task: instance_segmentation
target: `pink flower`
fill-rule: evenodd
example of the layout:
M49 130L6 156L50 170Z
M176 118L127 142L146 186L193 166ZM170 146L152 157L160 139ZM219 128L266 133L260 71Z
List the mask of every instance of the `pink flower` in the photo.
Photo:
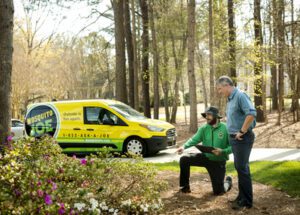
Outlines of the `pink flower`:
M7 137L7 141L10 142L13 140L13 136L11 135Z
M53 203L50 195L47 194L44 198L45 204L47 205L51 205Z
M71 157L74 159L76 159L77 158L75 154Z
M21 196L21 191L20 191L17 189L15 189L14 192L17 197Z
M61 203L60 206L58 213L60 215L65 214L65 208L63 203Z
M42 190L38 190L37 193L38 197L43 197L44 193Z
M87 164L87 160L86 159L82 159L81 162L82 165L86 165Z
M52 191L56 190L57 188L57 184L53 182L52 183Z
M41 184L41 181L38 181L37 185L40 186L41 186L42 182Z
M73 208L71 208L69 214L70 215L71 215L75 214Z

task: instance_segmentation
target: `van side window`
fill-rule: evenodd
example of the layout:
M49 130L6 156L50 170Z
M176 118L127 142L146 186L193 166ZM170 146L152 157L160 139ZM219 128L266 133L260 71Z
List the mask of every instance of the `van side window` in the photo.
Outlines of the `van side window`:
M99 120L102 125L105 119L106 121L111 121L113 125L123 125L125 124L121 119L111 112L110 111L103 108L100 112L99 115Z
M103 108L97 107L84 107L84 123L87 124L93 124L102 125L105 119L106 121L108 120L112 122L112 125L127 125L121 119L111 112L110 111Z
M101 122L99 120L99 113L101 112L102 108L98 107L84 107L84 123L87 124L100 124Z

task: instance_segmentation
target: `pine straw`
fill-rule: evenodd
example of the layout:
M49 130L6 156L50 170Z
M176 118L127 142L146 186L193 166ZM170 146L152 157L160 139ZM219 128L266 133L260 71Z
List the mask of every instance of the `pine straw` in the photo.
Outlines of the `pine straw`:
M254 207L250 209L245 209L237 212L232 210L230 206L229 200L233 200L237 195L237 178L233 176L233 187L231 191L221 196L213 196L212 193L211 183L208 175L199 173L191 173L191 185L192 193L188 194L184 194L178 193L178 182L179 176L177 172L169 171L161 171L158 177L160 180L164 180L169 183L168 190L160 194L166 207L165 208L162 214L184 214L188 215L201 214L213 214L217 215L224 214L248 214L252 215L263 214L274 214L289 215L300 214L300 199L291 197L285 193L274 189L273 187L254 182L253 186L254 192Z

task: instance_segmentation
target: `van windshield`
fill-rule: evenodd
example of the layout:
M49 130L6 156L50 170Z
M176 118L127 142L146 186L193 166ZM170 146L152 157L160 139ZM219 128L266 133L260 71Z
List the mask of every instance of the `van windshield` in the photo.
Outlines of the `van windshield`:
M129 106L124 104L114 104L109 106L112 108L124 117L128 119L133 119L131 118L140 119L146 119L146 117L140 113Z

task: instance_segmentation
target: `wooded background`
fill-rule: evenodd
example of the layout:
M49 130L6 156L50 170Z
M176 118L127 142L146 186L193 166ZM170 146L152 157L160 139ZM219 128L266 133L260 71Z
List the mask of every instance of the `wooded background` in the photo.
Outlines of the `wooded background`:
M197 110L197 103L219 106L223 112L226 101L216 94L215 81L220 75L229 75L240 89L244 90L252 97L258 112L257 122L265 122L268 111L278 111L278 124L281 124L281 114L284 109L293 112L294 122L300 121L299 105L300 89L300 2L295 0L176 0L113 0L109 1L91 0L20 0L24 13L23 17L13 18L13 0L0 2L0 121L3 132L7 131L10 117L23 118L28 104L41 101L102 98L107 99L116 99L126 103L150 117L159 118L159 107L164 107L165 120L176 124L176 114L179 106L190 106L189 123L191 133L197 130L197 117L202 110ZM67 16L57 8L69 8L78 3L84 3L90 10L86 25L75 36L58 32L57 28ZM111 26L92 31L87 31L88 27L97 24L102 17L111 20ZM51 33L41 35L41 29L48 18L56 16L55 26L47 26ZM104 1L107 5L106 9L101 6Z

